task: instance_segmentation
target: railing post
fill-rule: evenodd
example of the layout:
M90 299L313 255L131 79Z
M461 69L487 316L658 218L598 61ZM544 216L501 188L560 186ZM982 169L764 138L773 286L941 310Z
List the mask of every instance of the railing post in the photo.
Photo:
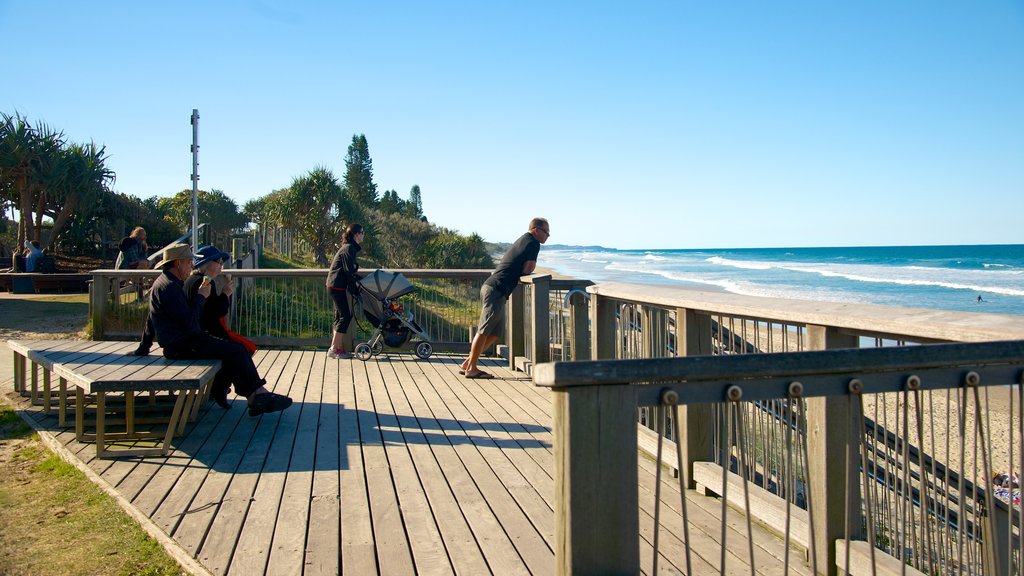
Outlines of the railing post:
M817 560L816 573L832 575L837 574L835 541L846 537L847 521L851 539L864 539L860 518L861 504L859 462L862 423L855 421L854 411L849 409L849 397L806 398L808 458L807 482L811 498L810 503L814 521L814 533L810 535L814 542ZM829 327L807 325L807 350L858 348L858 338ZM846 456L849 441L855 443L854 454L858 455L857 462L848 464ZM846 519L847 505L855 517Z
M715 462L714 443L715 434L714 413L714 406L710 404L682 404L679 409L679 428L683 437L675 439L681 445L683 464L686 468L689 488L693 490L697 486L694 481L693 466L695 462ZM676 315L677 322L676 331L677 338L676 349L678 354L684 356L710 355L712 351L712 340L711 317L707 314L700 314L690 309L678 309Z
M111 280L104 276L94 274L90 289L90 311L92 327L91 336L93 340L102 340L104 336L104 327L106 311L106 305L110 290Z
M594 293L592 299L592 305L590 309L591 319L591 359L613 359L616 355L615 328L615 301Z
M589 306L587 306L587 300L584 295L580 293L575 293L570 298L571 314L570 321L572 356L571 360L583 360L590 359L590 347ZM579 302L573 302L574 299Z
M534 365L550 361L550 313L549 304L551 275L532 277L532 295L531 310L533 315L530 328L532 332L531 343L533 348L532 353L532 361Z
M553 390L553 428L555 466L555 539L556 573L560 575L593 574L639 574L639 529L636 424L636 387L628 385L578 386Z
M986 569L998 576L1009 576L1011 572L1011 555L1008 546L1009 538L1010 514L1007 508L1003 503L995 501L996 497L990 493L989 501L992 505L992 509L985 509L985 520L982 524L983 536L983 545L985 549ZM990 562L992 564L991 568L987 567ZM991 490L990 486L985 488Z
M525 344L524 307L525 301L523 284L518 284L510 296L506 313L507 330L508 334L509 368L514 370L516 366L516 358L525 355Z

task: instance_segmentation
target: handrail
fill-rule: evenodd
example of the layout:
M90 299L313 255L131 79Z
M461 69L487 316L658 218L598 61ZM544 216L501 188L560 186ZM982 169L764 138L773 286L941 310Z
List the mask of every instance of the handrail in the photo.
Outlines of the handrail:
M653 383L683 382L693 384L705 382L733 382L744 385L800 378L822 379L826 377L854 374L879 376L879 382L864 380L863 393L892 391L884 382L899 372L912 368L918 372L958 366L965 363L1009 366L1013 371L1022 369L1015 363L1024 357L1024 340L1001 342L937 344L919 346L778 353L645 359L601 360L547 363L536 367L533 377L535 385L550 387L594 386L642 381ZM687 393L687 403L723 401L723 397L711 395L708 387L696 387ZM848 393L847 389L815 388L804 391L804 396L824 396ZM920 390L939 389L946 387L922 378ZM745 401L781 397L776 393L769 393L764 397L743 396Z
M799 411L807 429L819 429L802 437L802 455L811 455L808 465L811 531L814 535L811 552L816 571L833 574L845 559L836 556L834 542L843 538L843 526L855 537L860 528L859 483L868 484L874 463L845 460L864 428L851 426L845 400L881 393L951 389L970 390L976 402L979 387L1024 386L1024 340L995 342L938 344L901 347L659 359L634 359L547 363L534 367L534 384L551 388L554 394L554 431L556 462L556 565L559 574L636 571L639 563L637 513L635 410L642 406L698 407L715 404L733 412L739 403L777 398L807 405ZM956 529L984 549L984 557L956 557L956 563L985 563L984 574L1008 574L1014 563L1013 548L1006 545L1015 539L1013 515L987 491L981 491L981 507L971 512L977 520L963 516L963 502ZM914 498L930 513L947 509L933 498L929 464L908 459L906 463L922 467L918 475L907 469L902 479L894 476L887 480L901 486L900 496ZM942 541L924 538L912 552L926 570ZM916 538L918 530L927 530L928 520L915 514L902 518L903 528ZM896 547L899 558L907 560L910 554L895 534L887 534L889 548ZM745 442L737 442L728 449L738 451L736 466L746 466ZM851 433L839 441L815 439L847 428ZM684 434L698 433L672 412L674 422L678 417ZM604 498L616 494L615 506L606 505ZM681 483L687 468L680 454ZM815 516L827 526L815 528ZM685 444L693 440L684 435L678 441ZM867 517L869 530L877 520ZM854 509L849 506L852 497L858 504Z
M886 337L908 337L920 342L933 341L982 341L1024 339L1024 316L961 312L885 306L881 305L840 303L746 296L722 292L714 292L612 282L596 284L588 288L588 292L603 298L642 303L672 309L680 308L710 313L778 321L796 324L827 326L860 335L882 335Z

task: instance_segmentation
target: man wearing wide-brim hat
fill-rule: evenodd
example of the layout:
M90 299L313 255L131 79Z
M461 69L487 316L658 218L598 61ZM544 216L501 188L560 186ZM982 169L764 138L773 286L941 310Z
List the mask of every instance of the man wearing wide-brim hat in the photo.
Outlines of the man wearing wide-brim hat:
M149 311L156 338L162 347L166 357L172 359L220 359L222 364L221 372L226 374L233 385L236 393L247 398L249 414L253 416L287 409L293 401L288 397L269 392L264 386L265 380L260 377L250 355L241 344L212 336L200 329L199 320L204 301L211 293L210 281L204 280L191 302L187 299L183 286L184 281L191 274L193 266L193 255L189 246L185 244L173 244L165 249L162 259L155 267L163 271L154 283L151 291Z

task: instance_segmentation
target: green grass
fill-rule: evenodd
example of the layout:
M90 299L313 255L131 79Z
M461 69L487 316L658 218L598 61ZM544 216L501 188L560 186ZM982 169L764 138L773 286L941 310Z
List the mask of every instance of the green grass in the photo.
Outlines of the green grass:
M47 450L9 406L0 404L0 542L0 574L67 575L87 574L105 576L140 575L158 576L183 574L181 567L122 510L113 499L96 486L80 471Z

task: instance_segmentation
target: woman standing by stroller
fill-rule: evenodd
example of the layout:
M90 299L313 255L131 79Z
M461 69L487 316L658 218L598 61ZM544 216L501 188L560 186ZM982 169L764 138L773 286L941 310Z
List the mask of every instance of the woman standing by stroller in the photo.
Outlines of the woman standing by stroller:
M352 358L351 350L346 350L345 337L353 317L349 296L357 294L358 266L356 255L360 251L364 235L364 227L356 222L348 225L343 234L341 246L333 258L326 281L326 286L334 302L335 318L333 325L334 334L328 354L329 358L346 359Z

